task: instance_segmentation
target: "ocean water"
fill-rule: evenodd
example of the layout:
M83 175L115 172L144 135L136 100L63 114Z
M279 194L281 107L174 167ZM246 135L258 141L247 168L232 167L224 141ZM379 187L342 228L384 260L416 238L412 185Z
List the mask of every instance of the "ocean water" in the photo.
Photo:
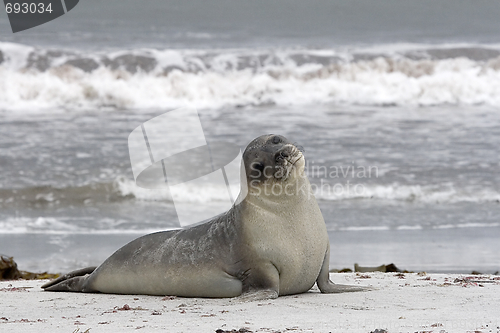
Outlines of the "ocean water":
M500 82L500 4L489 1L293 1L226 1L181 3L177 1L107 1L103 3L87 0L59 19L28 31L12 34L5 14L0 14L0 253L14 256L22 270L65 271L99 263L125 243L143 234L179 227L174 204L168 192L140 189L134 184L127 144L128 134L140 124L167 111L185 105L197 107L207 142L228 141L243 147L255 137L269 133L281 134L305 148L307 171L328 228L332 250L331 267L376 266L393 262L402 269L463 272L474 270L494 272L500 269ZM186 193L184 199L220 205L214 195Z

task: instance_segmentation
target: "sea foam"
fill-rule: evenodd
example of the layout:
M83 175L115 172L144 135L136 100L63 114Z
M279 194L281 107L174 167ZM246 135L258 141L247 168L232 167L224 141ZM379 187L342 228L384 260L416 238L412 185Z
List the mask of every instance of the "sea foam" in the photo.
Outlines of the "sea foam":
M469 105L482 104L500 106L500 50L475 46L461 47L446 46L440 49L408 47L400 50L389 49L385 53L378 50L171 50L140 49L108 52L91 52L42 49L11 43L0 43L0 110L55 110L173 108L182 105L190 105L199 108L218 108L227 106L282 105L297 105L315 103L335 103L373 105L425 105L458 104Z

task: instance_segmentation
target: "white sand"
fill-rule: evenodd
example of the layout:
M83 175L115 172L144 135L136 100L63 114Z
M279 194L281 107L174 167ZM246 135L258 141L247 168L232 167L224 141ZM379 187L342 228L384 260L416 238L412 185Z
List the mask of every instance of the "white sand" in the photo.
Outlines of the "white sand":
M166 297L44 292L40 287L45 281L0 281L0 332L118 332L131 331L148 332L153 331L176 332L214 332L218 329L228 330L245 328L253 332L368 332L383 329L392 332L500 332L500 277L487 275L479 276L436 274L421 276L414 274L398 275L394 273L367 273L362 275L350 274L330 274L335 283L367 285L378 287L376 291L340 294L320 294L316 287L308 293L270 300L242 303L229 299L197 299ZM126 304L130 310L122 310Z

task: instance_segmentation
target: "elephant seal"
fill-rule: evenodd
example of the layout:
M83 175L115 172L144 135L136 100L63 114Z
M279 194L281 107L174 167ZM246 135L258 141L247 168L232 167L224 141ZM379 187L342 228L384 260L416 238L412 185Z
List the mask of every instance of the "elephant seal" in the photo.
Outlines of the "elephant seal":
M91 267L70 273L42 286L46 291L65 291L128 294L167 295L190 297L240 297L250 299L263 299L306 292L316 283L322 293L332 293L367 290L362 287L333 284L329 279L329 240L324 220L318 205L311 191L310 183L304 172L305 160L301 151L283 136L275 135L264 135L253 140L244 151L243 158L242 186L246 186L247 195L239 197L236 204L228 211L203 224L186 229L154 233L136 239L115 252L97 268Z

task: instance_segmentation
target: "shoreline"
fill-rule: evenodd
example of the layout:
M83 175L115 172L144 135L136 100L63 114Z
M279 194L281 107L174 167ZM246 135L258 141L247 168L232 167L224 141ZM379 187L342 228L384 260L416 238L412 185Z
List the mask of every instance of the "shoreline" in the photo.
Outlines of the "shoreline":
M473 270L486 274L493 274L500 270L498 260L500 228L476 228L468 229L458 228L434 231L423 230L409 231L367 231L343 232L329 231L329 235L331 250L330 267L341 270L347 268L354 270L353 264L357 262L362 266L375 266L392 263L396 264L400 269L415 272L424 271L430 273L457 274L470 274ZM135 234L73 234L55 235L35 233L27 234L0 234L0 243L3 249L0 254L14 257L19 269L34 272L66 273L84 267L99 265L117 250L129 242L147 233L141 232Z
M355 263L350 267L334 268L330 262L330 274L341 273L354 273L358 274L374 272L391 273L406 273L429 274L443 274L466 275L485 275L498 276L500 272L497 270L493 271L493 270L457 269L438 269L434 270L418 269L407 269L404 267L398 267L393 263L376 266L361 266ZM23 270L19 270L17 263L12 256L4 255L0 255L0 281L4 281L20 279L29 280L54 279L60 276L75 270L58 271L44 270L42 272ZM99 264L95 264L96 268Z
M245 332L455 332L475 331L482 332L500 332L500 323L497 306L500 302L500 277L491 275L434 274L416 273L374 273L331 273L330 277L334 283L370 286L375 287L374 291L337 294L321 294L315 285L308 293L281 297L277 299L242 303L236 299L213 299L127 295L45 292L39 287L48 280L13 280L0 282L0 291L4 306L0 314L0 328L14 332L64 331L69 332L112 332L129 330L191 332L229 332L233 330Z

